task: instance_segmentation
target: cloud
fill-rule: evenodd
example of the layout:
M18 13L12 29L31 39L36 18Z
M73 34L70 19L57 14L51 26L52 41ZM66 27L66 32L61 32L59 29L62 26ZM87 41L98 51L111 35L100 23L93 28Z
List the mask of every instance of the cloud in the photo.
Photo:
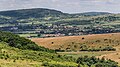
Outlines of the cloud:
M0 10L10 10L19 9L34 8L47 8L60 10L64 12L74 13L78 12L77 13L81 12L96 11L104 11L115 12L119 12L120 10L120 8L117 8L120 6L119 1L120 3L120 0L0 0Z

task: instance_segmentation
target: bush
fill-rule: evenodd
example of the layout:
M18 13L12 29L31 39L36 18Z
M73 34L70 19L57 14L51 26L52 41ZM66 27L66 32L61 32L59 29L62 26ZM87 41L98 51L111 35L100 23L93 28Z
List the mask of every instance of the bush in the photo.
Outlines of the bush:
M77 64L68 62L63 62L65 63L52 61L50 62L45 62L47 61L43 62L42 66L49 67L77 67Z
M111 60L106 60L103 58L101 59L93 57L95 56L91 57L85 56L83 57L79 57L76 62L80 65L80 64L83 65L88 65L89 67L93 66L98 67L118 67L117 63L118 65L118 63Z
M9 46L15 47L21 49L26 49L40 51L52 52L56 52L53 50L52 50L39 46L30 40L23 37L21 37L17 35L7 32L4 32L0 31L0 41L2 41L8 43Z

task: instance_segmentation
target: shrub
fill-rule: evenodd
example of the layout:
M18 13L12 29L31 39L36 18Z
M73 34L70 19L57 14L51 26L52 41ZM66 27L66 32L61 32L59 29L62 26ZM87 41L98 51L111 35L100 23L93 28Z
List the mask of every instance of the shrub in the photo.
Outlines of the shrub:
M21 37L17 35L7 32L4 32L0 31L0 41L2 41L8 43L9 46L15 47L21 49L26 49L40 51L52 52L56 52L53 50L52 50L39 46L30 40L23 37Z
M106 60L103 58L101 59L93 57L95 56L91 57L85 56L83 57L79 57L76 62L80 65L80 64L83 65L88 65L89 67L93 66L98 67L118 67L117 63L118 65L118 63L111 60Z

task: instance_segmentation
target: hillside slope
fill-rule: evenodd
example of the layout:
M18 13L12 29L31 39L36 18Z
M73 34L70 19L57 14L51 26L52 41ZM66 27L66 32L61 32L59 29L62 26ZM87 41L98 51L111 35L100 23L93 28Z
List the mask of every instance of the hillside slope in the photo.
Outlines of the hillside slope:
M0 31L0 67L17 67L15 66L20 67L41 67L46 66L44 67L48 66L47 67L53 66L51 67L55 66L59 66L58 65L62 67L70 66L75 67L77 67L77 63L75 63L76 59L72 57L64 55L60 55L58 54L53 50L52 50L39 46L30 40L19 36L8 32L4 32Z
M113 13L103 12L87 12L83 13L78 13L73 15L80 15L91 16L104 15L111 14Z
M79 16L83 15L88 16L92 16L103 15L110 14L112 13L104 12L87 12L83 13L73 14L64 13L61 11L56 10L54 9L40 8L34 8L30 9L24 9L16 10L4 11L0 11L0 15L5 16L7 16L21 19L30 18L41 18L50 16L55 17L67 16L66 17L69 15L70 17L70 15L73 16L79 15Z
M38 44L38 45L43 46L47 48L54 49L67 50L78 51L82 49L82 48L87 49L100 49L106 47L106 48L115 47L120 45L120 33L112 33L110 34L95 34L91 35L77 36L70 36L60 37L46 38L32 38L31 40Z
M75 63L73 58L71 57L64 56L53 53L44 52L40 51L27 50L23 50L8 46L8 44L4 42L0 42L0 67L44 67L44 65L43 65L45 62L48 63L49 66L49 63L53 65L53 66L58 64L59 65L63 65L65 67L68 65L68 66L77 67L77 64Z
M55 17L59 17L63 15L67 15L66 14L60 11L55 10L51 9L39 8L34 8L32 9L26 9L16 10L6 11L2 11L1 10L0 15L5 16L9 16L10 17L22 19L29 18L41 18L50 16Z
M47 49L46 48L39 46L30 40L23 37L21 37L12 33L0 31L0 42L4 42L8 43L9 46L21 49L26 50L26 49L38 51L52 52L53 52L55 51Z

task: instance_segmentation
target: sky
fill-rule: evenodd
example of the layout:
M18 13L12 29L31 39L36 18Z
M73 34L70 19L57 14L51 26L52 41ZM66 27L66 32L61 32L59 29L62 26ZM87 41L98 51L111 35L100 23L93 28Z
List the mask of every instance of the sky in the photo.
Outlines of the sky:
M37 8L45 8L59 10L66 13L75 13L90 12L94 12L92 11L97 12L107 12L116 13L120 13L120 0L0 0L0 11L12 10L21 9Z

